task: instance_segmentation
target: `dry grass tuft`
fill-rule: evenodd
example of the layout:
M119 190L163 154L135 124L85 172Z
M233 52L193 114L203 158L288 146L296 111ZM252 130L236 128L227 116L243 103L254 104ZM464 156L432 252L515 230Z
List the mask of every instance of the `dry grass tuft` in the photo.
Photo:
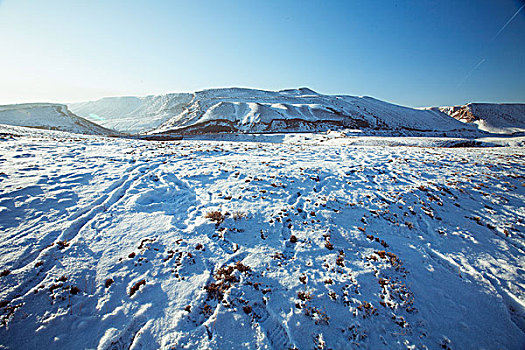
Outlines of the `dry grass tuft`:
M67 240L64 240L56 242L57 246L58 244L59 249L63 249L69 246L69 242Z
M209 220L214 222L218 225L222 223L224 221L225 217L220 211L209 211L205 216L205 218L209 219Z
M247 218L247 214L243 212L239 211L236 211L232 213L232 218L236 221L242 219Z
M312 294L308 292L303 292L301 291L297 293L297 296L300 300L305 301L311 301L313 298Z
M129 294L130 297L134 295L139 289L141 286L146 284L145 278L141 280L136 283L136 284L131 287Z

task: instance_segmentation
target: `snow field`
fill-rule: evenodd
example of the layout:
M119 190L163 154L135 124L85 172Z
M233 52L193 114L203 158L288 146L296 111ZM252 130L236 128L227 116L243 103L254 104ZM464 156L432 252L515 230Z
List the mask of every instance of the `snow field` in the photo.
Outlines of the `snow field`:
M524 151L520 148L438 148L305 144L211 141L152 142L44 133L31 136L3 136L0 140L0 345L9 348L97 348L101 349L200 348L338 349L473 348L521 349L525 343L524 178Z

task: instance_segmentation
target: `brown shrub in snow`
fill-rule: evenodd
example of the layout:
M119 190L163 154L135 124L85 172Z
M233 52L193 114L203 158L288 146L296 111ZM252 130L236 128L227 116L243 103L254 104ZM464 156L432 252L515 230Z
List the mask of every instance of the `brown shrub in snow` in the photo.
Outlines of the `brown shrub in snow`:
M218 225L222 223L224 221L225 217L220 211L209 211L205 216L205 218L209 219L214 222Z
M139 290L140 286L145 285L146 283L145 279L143 279L139 281L131 287L129 294L130 298L132 296Z
M66 240L62 240L55 243L58 245L59 249L63 249L68 246L69 246L69 242Z

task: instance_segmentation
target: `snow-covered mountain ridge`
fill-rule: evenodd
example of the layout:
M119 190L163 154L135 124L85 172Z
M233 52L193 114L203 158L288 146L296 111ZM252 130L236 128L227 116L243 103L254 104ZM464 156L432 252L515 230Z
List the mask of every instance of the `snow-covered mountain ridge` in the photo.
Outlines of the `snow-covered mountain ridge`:
M261 133L314 132L343 129L357 129L369 134L417 136L478 137L487 133L506 134L516 134L525 133L525 104L505 104L471 103L459 106L422 108L418 109L400 106L368 97L336 95L323 95L307 88L272 91L238 88L222 88L199 91L194 93L174 93L141 97L107 97L94 101L68 104L32 103L0 106L0 124L48 129L89 134L117 134L121 132L132 134L145 134L149 137L170 134L196 135L201 134L232 133L242 134Z
M128 133L138 133L153 129L165 122L173 116L183 112L183 107L191 101L193 94L183 93L172 93L163 95L140 97L129 96L125 97L107 97L94 101L68 104L69 108L76 114L103 126L109 128Z
M525 104L503 104L481 103L469 103L464 105L440 107L435 108L462 122L476 124L480 130L495 133L508 134L521 133L525 132Z
M323 95L307 88L273 91L238 88L222 88L205 90L189 94L172 94L142 97L124 97L106 98L96 101L70 104L69 108L77 114L107 127L111 127L123 132L173 133L194 134L224 132L253 133L322 131L344 128L397 131L408 133L416 131L430 132L476 132L474 127L454 120L438 110L422 110L399 106L368 97L361 97L337 95Z
M5 105L0 106L0 124L55 130L84 134L101 135L105 135L116 134L114 132L83 118L74 115L65 105L46 103L28 103L24 104Z

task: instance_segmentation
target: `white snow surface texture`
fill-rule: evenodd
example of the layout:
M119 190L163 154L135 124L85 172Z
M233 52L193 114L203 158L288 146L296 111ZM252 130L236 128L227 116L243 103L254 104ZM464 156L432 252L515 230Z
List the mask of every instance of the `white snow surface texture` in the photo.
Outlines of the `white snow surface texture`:
M360 146L341 143L339 138L314 139L299 135L273 143L188 140L167 143L80 135L15 127L0 127L0 349L353 349L525 349L525 224L524 149L520 147L461 148Z
M373 129L439 131L458 131L473 130L477 128L457 121L438 110L422 110L399 106L368 97L340 96L323 95L306 88L277 91L267 91L239 88L223 88L200 91L190 94L172 94L142 97L116 97L81 103L74 103L67 105L74 113L105 126L119 131L135 133L148 131L152 133L174 132L195 133L226 131L251 133L258 132L297 132L327 130L337 128Z

